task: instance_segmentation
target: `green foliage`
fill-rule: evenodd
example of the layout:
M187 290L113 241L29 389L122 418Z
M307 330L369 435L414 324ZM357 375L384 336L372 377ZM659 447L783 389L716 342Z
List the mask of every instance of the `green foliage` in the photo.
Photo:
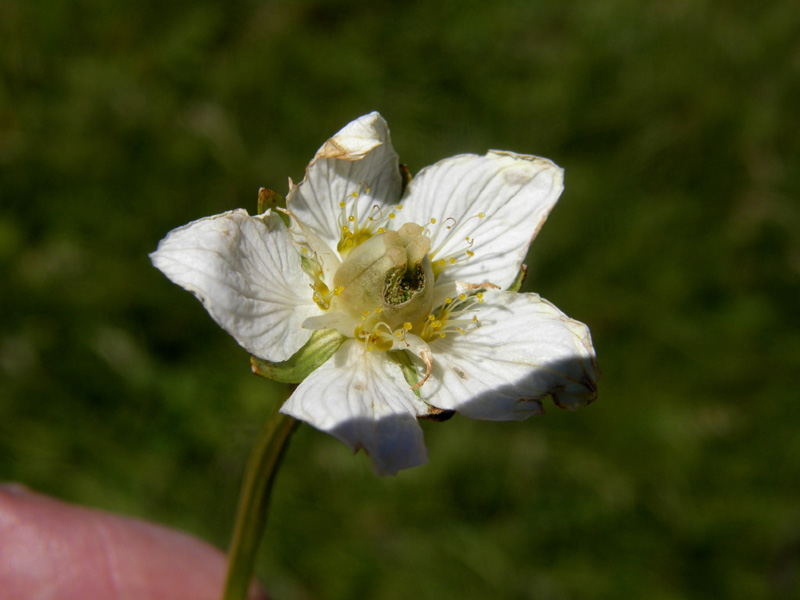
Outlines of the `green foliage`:
M146 256L170 229L201 217L244 206L254 213L260 186L286 193L286 176L298 181L318 145L351 119L376 108L388 119L398 152L413 172L448 155L497 148L548 156L566 169L566 192L531 249L523 291L534 290L592 328L602 372L597 403L574 414L554 410L524 423L425 422L431 464L386 480L374 478L365 459L308 426L299 428L276 484L259 573L276 598L652 598L659 600L723 598L793 598L800 595L800 408L794 383L800 368L800 262L799 13L791 2L636 2L632 0L375 3L333 1L136 2L5 0L0 21L0 242L0 476L70 500L154 519L227 545L245 459L264 421L285 392L280 385L251 376L247 354L215 326L198 302L151 267Z

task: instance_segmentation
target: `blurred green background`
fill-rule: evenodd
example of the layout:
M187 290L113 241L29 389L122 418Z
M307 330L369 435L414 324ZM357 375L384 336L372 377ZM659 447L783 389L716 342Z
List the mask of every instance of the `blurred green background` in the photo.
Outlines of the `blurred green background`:
M800 598L800 310L800 12L793 2L670 0L367 2L303 1L0 0L0 476L68 500L159 521L227 546L244 464L253 440L283 389L250 374L247 354L214 324L197 301L150 266L147 255L170 229L194 219L242 206L254 211L259 185L285 192L288 175L299 181L316 148L354 117L379 109L390 124L396 149L413 172L448 155L498 148L548 156L566 169L566 192L529 254L527 286L591 327L603 374L597 403L574 414L555 409L523 423L424 423L431 464L388 479L375 478L364 455L354 457L338 441L304 426L297 432L278 480L258 573L277 599L377 598L683 599Z

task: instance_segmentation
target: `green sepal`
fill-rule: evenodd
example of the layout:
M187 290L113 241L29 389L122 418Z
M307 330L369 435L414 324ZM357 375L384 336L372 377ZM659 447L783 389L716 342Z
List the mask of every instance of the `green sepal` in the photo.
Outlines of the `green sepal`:
M519 292L520 289L525 279L527 272L527 266L524 264L522 264L519 272L513 283L511 285L507 290L513 292Z
M412 358L410 353L406 351L394 351L389 354L400 367L406 381L418 398L421 398L419 388L416 387L421 379L413 363ZM440 422L450 419L456 412L451 410L440 409L431 405L426 402L429 412L423 415L418 415L417 418L422 419Z
M334 354L347 338L335 330L325 329L314 332L308 342L296 353L286 361L275 363L251 356L251 367L253 372L260 376L284 383L300 383L312 372L318 368Z
M289 217L278 209L286 209L286 199L276 192L268 188L260 188L258 193L257 206L257 210L258 214L262 214L268 210L272 210L281 217L287 227L289 226Z
M415 368L410 355L406 350L390 352L390 355L400 367L406 381L417 397L421 397L418 388L414 386L419 385L420 378Z

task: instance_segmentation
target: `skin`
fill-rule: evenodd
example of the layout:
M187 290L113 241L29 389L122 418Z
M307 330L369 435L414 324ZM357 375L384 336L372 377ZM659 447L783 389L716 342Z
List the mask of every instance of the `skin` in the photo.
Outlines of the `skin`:
M65 503L33 492L19 485L0 486L0 589L4 600L160 600L183 598L218 600L221 596L226 570L226 556L208 544L181 532L150 523ZM254 584L250 594L250 600L265 600L267 596Z

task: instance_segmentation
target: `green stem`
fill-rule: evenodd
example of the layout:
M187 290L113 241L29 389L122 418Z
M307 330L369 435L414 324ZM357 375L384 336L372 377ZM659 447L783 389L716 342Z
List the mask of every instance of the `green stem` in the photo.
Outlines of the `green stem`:
M260 542L264 532L271 489L280 461L292 434L299 422L289 416L279 413L279 404L261 432L250 456L247 467L240 497L234 532L228 556L228 571L222 600L245 600L253 577L255 562Z

